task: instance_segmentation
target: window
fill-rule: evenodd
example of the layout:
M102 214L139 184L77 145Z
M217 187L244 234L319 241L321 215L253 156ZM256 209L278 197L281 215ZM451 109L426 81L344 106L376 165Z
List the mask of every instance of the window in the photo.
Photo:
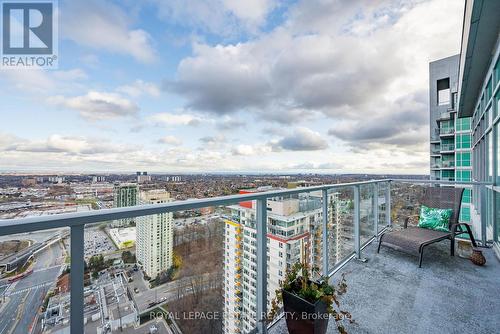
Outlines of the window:
M462 202L465 203L471 203L471 190L469 189L464 189L463 197L462 198Z
M471 179L471 171L467 170L457 170L456 173L456 180L459 181L470 181Z
M470 207L466 206L462 206L460 213L460 221L464 222L468 222L471 220L471 216Z
M471 129L471 118L469 117L465 117L467 118L458 118L456 121L456 130L459 131L470 131Z
M456 137L456 149L470 149L471 147L471 135L467 134L463 134L461 135L457 134Z
M450 85L449 78L444 78L446 79L441 79L437 81L437 99L438 105L446 105L450 103Z
M456 155L456 166L459 167L470 167L471 165L471 153L469 152L457 152Z
M495 76L496 80L495 81L495 86L500 80L500 56L497 60L495 67L494 73L495 71Z

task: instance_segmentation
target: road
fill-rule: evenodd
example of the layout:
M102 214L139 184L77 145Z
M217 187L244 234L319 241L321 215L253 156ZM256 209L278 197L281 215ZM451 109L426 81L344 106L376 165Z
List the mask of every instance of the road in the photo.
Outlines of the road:
M41 251L35 255L36 262L33 268L33 273L25 278L11 284L4 293L6 300L6 305L3 305L0 315L0 334L24 334L29 333L35 319L37 313L51 285L55 283L57 277L64 259L60 243L56 243ZM4 280L0 285L1 286L6 285Z
M193 293L192 288L192 277L185 277L159 286L136 294L132 293L136 304L141 313L151 308L149 304L153 302L168 301L178 298L178 295L183 296ZM196 278L196 284L201 290L205 290L209 288L209 280L210 274L205 274L200 277Z

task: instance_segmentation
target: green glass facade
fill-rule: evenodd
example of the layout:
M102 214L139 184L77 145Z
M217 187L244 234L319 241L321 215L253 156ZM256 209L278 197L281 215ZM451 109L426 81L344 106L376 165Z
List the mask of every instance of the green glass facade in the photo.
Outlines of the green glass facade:
M500 141L499 137L500 125L500 119L499 115L500 105L500 61L499 59L500 47L498 44L491 62L491 65L486 75L474 109L471 126L473 135L471 139L472 155L472 173L471 178L477 181L487 181L493 183L493 187L486 188L486 204L488 212L499 211L500 199L500 189L495 185L500 179L500 165L498 162L500 155ZM488 215L486 219L486 238L500 244L500 214ZM472 194L472 202L475 212L479 214L482 202L478 200L480 189L475 187ZM493 221L493 217L496 217L497 221Z
M471 125L472 121L470 117L464 118L457 118L455 124L455 181L472 181L471 158L471 146L472 136ZM471 188L465 188L462 203L460 215L460 221L470 223L471 219Z

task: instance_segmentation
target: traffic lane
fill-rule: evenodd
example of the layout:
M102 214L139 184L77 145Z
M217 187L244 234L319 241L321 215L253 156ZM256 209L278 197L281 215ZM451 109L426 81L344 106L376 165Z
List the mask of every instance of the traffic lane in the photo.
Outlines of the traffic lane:
M9 301L2 310L0 317L0 334L10 333L16 323L17 316L18 310L22 305L22 301L23 301L27 293L22 293L7 297Z
M49 282L55 282L60 270L60 266L56 266L47 269L43 269L35 271L26 277L16 282L15 286L13 288L10 292L11 293L19 290L28 288Z
M20 318L14 331L14 334L21 334L30 333L31 329L31 326L33 326L36 315L39 309L43 303L43 300L48 290L48 287L37 287L29 292L20 314Z

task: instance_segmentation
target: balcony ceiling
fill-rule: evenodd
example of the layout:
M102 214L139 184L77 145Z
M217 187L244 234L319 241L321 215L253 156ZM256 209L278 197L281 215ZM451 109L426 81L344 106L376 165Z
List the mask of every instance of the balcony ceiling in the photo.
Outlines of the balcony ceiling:
M459 92L459 117L471 117L475 108L476 102L482 89L483 82L488 70L492 56L492 51L498 39L500 30L500 1L494 0L467 0L464 18L464 25L462 36L462 45L460 65Z

